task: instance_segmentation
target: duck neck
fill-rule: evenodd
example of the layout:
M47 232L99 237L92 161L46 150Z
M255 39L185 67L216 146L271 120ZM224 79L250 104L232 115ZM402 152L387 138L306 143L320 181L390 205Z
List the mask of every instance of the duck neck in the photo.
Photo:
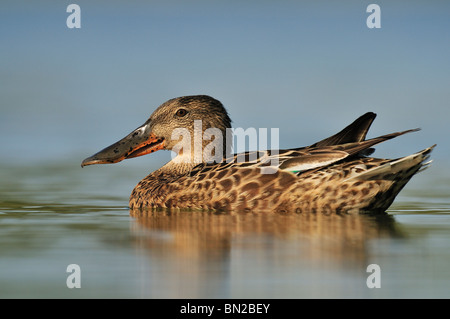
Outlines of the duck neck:
M200 139L195 138L199 133L194 132L192 140L188 139L184 139L174 146L170 148L176 155L172 160L158 170L159 173L164 173L174 175L181 175L189 172L195 166L202 163L220 163L231 154L232 146L232 133L231 129L222 130L209 128L210 131L202 132L204 138Z
M180 156L178 156L173 159L157 170L157 172L166 175L178 176L183 175L191 171L198 163L194 161L186 160L185 161L180 158Z

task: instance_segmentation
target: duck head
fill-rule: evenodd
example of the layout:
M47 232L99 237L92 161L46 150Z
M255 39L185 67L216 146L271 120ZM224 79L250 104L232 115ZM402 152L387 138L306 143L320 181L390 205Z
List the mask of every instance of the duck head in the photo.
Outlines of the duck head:
M201 133L202 149L211 141L207 139L202 138L205 131L212 128L220 131L224 142L228 133L227 128L231 128L231 121L226 110L221 102L209 96L203 95L197 95L195 96L185 96L172 99L159 106L145 123L117 142L109 146L97 153L83 160L81 166L116 163L125 159L137 157L151 153L160 150L172 150L176 152L180 155L189 155L192 159L194 147L194 136ZM178 147L182 138L186 138L186 135L190 136L191 154L182 154L183 148ZM223 146L223 153L225 154L227 150ZM187 132L190 134L182 134Z

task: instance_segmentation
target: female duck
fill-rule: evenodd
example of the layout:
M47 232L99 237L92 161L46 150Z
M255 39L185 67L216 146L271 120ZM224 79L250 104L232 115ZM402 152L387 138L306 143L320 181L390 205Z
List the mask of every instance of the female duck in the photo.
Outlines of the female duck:
M161 208L183 208L233 211L322 212L376 211L383 212L389 207L397 195L414 174L428 166L425 162L434 146L412 155L393 160L368 157L373 151L371 146L414 130L403 131L365 140L366 134L376 115L370 112L365 114L335 135L306 147L285 150L250 152L228 156L230 149L225 140L231 126L231 120L222 104L208 95L181 97L169 100L158 107L146 122L123 139L84 160L82 166L97 164L116 163L125 159L141 156L161 149L174 151L179 155L140 181L131 194L129 203L130 209ZM200 139L201 152L198 152L199 145L194 142L195 136L202 135L212 128L216 134L215 142L219 141L221 147L211 148L211 139ZM189 143L181 143L182 137L191 136Z

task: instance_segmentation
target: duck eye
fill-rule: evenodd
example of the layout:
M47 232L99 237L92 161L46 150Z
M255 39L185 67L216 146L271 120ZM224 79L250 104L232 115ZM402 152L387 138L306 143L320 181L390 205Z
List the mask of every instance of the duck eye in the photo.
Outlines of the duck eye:
M183 109L179 109L178 111L177 109L176 115L179 117L183 117L188 113L187 110Z

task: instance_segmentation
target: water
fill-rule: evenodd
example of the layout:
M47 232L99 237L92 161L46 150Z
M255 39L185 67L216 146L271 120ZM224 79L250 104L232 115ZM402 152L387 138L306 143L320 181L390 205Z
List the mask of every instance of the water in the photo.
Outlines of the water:
M450 298L450 251L450 179L437 165L415 177L398 198L386 215L379 216L361 215L330 216L306 214L218 214L203 212L191 212L134 214L127 209L127 200L132 188L148 169L135 163L80 168L78 163L66 160L66 164L42 163L31 166L8 164L0 168L0 298L407 298ZM71 264L80 265L81 288L68 289L66 282L69 275L66 267ZM376 263L380 268L380 288L368 288L366 281L370 274L366 267Z
M66 27L68 1L0 1L0 80L0 298L174 298L258 298L354 297L359 298L450 297L449 253L450 235L450 175L445 164L450 157L448 142L450 56L450 1L386 2L382 4L382 29L367 29L367 4L360 1L333 2L271 1L225 3L198 1L130 2L77 0L81 8L81 30ZM126 207L131 190L141 178L164 163L157 154L110 166L80 167L81 160L120 139L144 122L158 105L173 97L207 93L223 102L233 119L233 127L280 128L280 148L307 146L337 132L367 110L378 113L368 137L419 127L423 130L377 147L376 157L401 157L437 143L438 147L433 152L434 166L411 181L385 216L349 216L181 213L132 216ZM81 288L68 289L66 268L73 263L81 267ZM381 288L369 289L366 284L369 264L381 266Z

